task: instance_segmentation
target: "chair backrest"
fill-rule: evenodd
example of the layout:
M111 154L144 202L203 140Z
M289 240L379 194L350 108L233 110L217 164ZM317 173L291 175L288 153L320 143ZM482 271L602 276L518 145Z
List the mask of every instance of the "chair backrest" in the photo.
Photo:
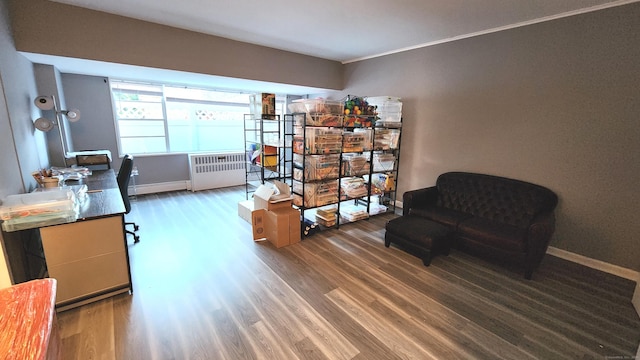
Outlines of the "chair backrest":
M123 201L125 205L126 212L124 213L129 213L131 209L131 205L129 200L128 191L128 187L131 174L133 167L133 158L130 154L126 154L123 159L117 176L117 180L119 188Z

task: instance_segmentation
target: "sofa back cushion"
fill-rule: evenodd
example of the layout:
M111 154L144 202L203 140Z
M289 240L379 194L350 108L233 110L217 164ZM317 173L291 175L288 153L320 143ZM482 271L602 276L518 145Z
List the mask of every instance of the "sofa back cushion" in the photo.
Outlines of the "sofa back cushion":
M438 206L470 214L474 216L520 227L527 227L531 221L538 213L553 210L557 203L557 196L550 190L541 186L522 181L490 175L461 172L450 172L442 174L438 177L436 185L438 190Z

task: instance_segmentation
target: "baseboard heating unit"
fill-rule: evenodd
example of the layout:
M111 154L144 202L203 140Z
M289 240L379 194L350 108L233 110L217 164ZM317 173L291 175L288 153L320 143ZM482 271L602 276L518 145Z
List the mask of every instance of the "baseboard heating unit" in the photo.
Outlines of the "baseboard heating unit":
M245 184L245 154L241 152L236 153L203 153L189 154L189 159L191 186L191 190L195 191L240 185Z

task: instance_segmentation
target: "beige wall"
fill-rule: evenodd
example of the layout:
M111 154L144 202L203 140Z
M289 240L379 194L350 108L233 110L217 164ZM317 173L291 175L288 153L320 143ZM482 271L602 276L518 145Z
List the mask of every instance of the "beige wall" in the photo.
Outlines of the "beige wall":
M619 7L351 64L346 67L346 93L362 95L387 95L402 96L404 123L399 181L400 192L434 184L437 174L453 170L474 171L522 179L549 187L559 195L560 201L557 210L557 230L551 246L634 270L640 270L640 222L636 219L640 210L640 117L640 3Z
M22 51L176 70L254 80L332 89L342 89L342 65L337 62L249 44L95 11L44 0L10 0L10 5L16 48Z

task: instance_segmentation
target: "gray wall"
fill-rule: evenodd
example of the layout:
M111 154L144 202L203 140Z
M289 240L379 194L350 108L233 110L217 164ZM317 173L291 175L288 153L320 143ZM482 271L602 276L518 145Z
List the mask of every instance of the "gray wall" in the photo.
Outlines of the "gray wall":
M342 89L342 65L338 62L254 45L109 14L45 0L9 0L16 48L22 51L120 63L263 81L332 89Z
M640 270L640 222L635 218L640 211L640 117L640 3L618 7L351 64L346 67L346 85L345 94L399 96L403 98L404 125L399 180L399 192L432 185L441 172L456 170L480 172L526 180L549 187L559 195L560 201L557 211L557 230L551 246L631 269Z
M44 135L35 129L32 121L41 114L31 102L37 95L32 65L26 58L16 52L12 38L6 0L0 0L0 200L6 196L32 190L35 186L35 182L31 176L31 172L39 168L48 166L48 160ZM13 280L12 275L19 276L19 274L11 274L7 266L6 258L15 258L15 263L20 266L24 260L15 255L14 249L21 247L23 239L31 236L27 233L6 233L0 232L0 244L2 251L0 258L0 288L10 285Z

